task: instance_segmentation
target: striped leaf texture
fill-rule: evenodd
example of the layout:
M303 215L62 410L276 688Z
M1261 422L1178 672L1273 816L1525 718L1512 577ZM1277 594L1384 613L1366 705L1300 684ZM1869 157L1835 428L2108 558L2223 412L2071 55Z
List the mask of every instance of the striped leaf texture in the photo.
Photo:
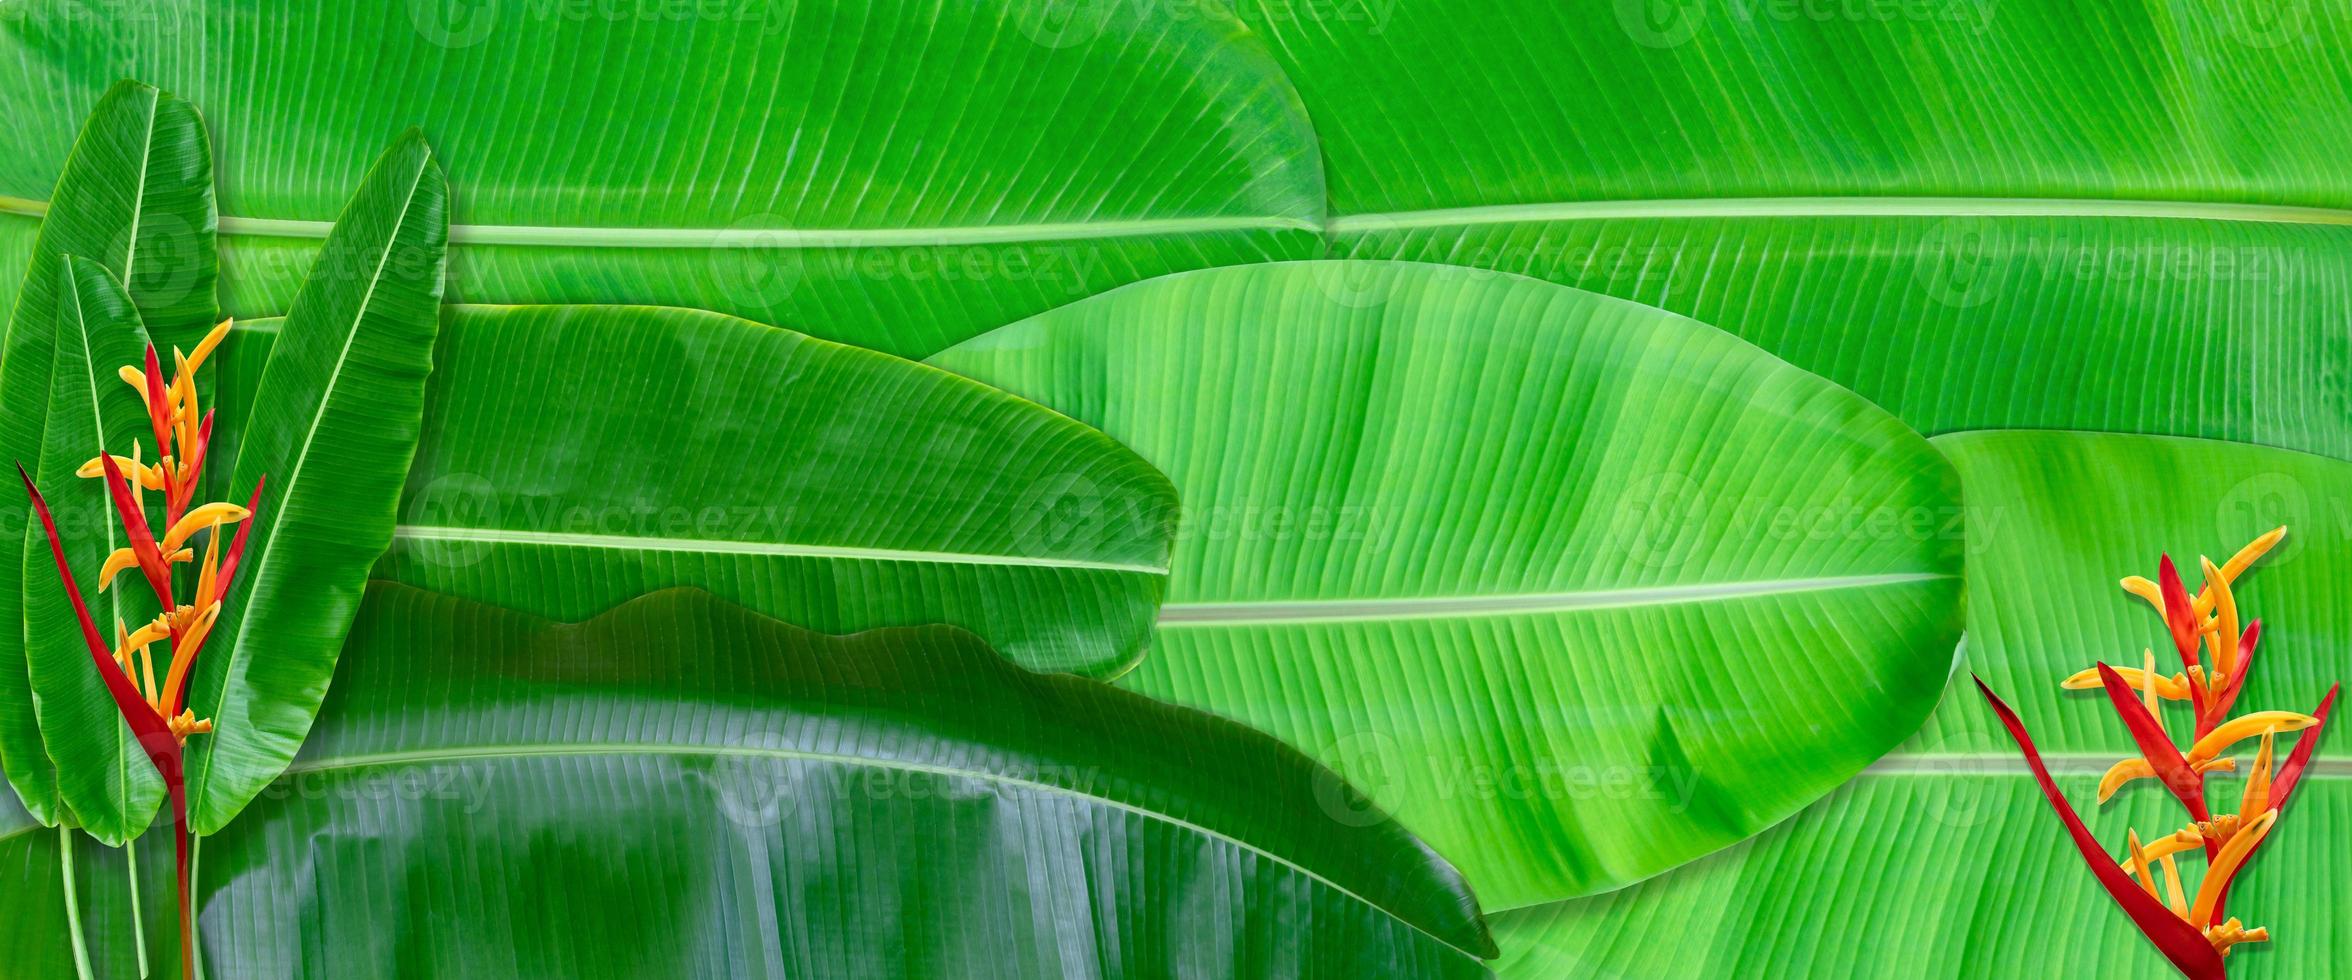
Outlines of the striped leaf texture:
M215 723L215 733L191 741L187 771L190 823L197 834L215 832L230 820L291 761L312 723L364 590L369 570L390 544L396 501L416 451L423 396L438 328L447 235L447 184L422 134L410 129L382 153L339 216L292 306L244 418L228 500L258 501L237 575L244 594L225 603L205 652L189 671L189 711Z
M1165 585L1176 512L1175 490L1156 468L1100 432L1013 396L937 369L709 312L635 307L496 307L448 306L422 414L423 432L378 576L557 619L585 619L645 592L689 584L770 615L833 632L939 623L962 626L1030 669L1116 675L1142 658ZM223 349L220 416L242 417L280 323L243 320Z
M80 117L106 86L125 74L175 90L203 108L223 147L225 307L241 317L281 314L364 163L349 154L416 124L448 161L453 200L452 300L489 303L641 303L708 308L914 357L1069 300L1163 272L1320 253L1321 175L1309 121L1273 60L1221 4L1193 4L1175 18L1145 6L1033 0L983 4L856 0L705 3L639 10L559 2L328 4L290 0L121 0L96 17L78 0L19 0L0 19L0 117L11 120L0 178L0 243L30 235Z
M1632 977L1707 977L1756 974L1949 977L2029 976L2152 977L2170 970L2084 869L2009 738L1963 675L1919 734L1819 804L1740 846L1621 892L1508 915L1496 922L1505 977ZM2352 465L2284 450L2181 438L2062 432L1977 432L1936 438L1967 486L1969 622L1964 664L2015 705L2079 813L2119 856L2129 828L2148 840L2184 825L2179 804L2150 779L2124 786L2109 805L2095 805L2099 774L2136 750L2100 692L2059 690L2058 680L2099 660L2135 665L2148 647L2169 658L2167 631L2150 607L2117 586L2124 574L2151 576L2159 552L2192 564L2200 552L2220 560L2259 533L2286 524L2290 535L2233 589L2244 616L2264 621L2260 652L2239 709L2312 711L2332 684L2352 673L2352 624L2342 583L2352 536L2342 506L2352 495ZM2331 892L2352 822L2352 787L2342 732L2327 733L2271 836L2230 892L2229 912L2274 937L2229 957L2233 977L2325 976L2352 954L2352 932ZM2242 776L2209 775L2207 795L2234 811ZM2189 731L2187 707L2167 706L2171 731ZM2240 745L2238 773L2251 765L2251 743ZM2184 862L2192 888L2203 862Z
M890 628L843 639L806 632L685 589L648 596L573 626L385 583L372 592L317 728L291 772L225 834L204 840L199 865L207 975L222 978L381 975L642 977L647 976L1483 976L1492 947L1470 894L1450 867L1390 821L1355 821L1366 805L1337 776L1259 732L1089 680L1023 671L954 627ZM46 976L68 970L54 833L0 811L0 866L37 885L0 894L13 971ZM86 921L121 921L121 863L81 847ZM103 967L126 969L120 949L98 945Z
M1518 276L1395 263L1294 263L1184 274L1137 285L994 331L933 360L1097 425L1169 473L1187 506L1155 653L1123 683L1151 695L1224 713L1281 736L1341 771L1465 869L1489 909L1508 909L1621 886L1739 840L1808 804L1913 732L1941 691L1961 625L1957 480L1927 442L1882 411L1720 331L1670 314Z
M58 263L57 313L45 435L38 458L54 520L74 530L61 539L90 612L110 640L118 623L133 630L153 620L160 608L133 573L122 576L122 588L101 588L101 570L112 551L130 544L102 482L76 474L102 448L125 455L136 440L148 446L144 459L154 460L153 437L141 396L122 383L118 368L143 363L149 339L127 288L95 260L69 256ZM24 614L23 641L44 746L57 767L61 797L81 828L102 842L117 845L146 829L164 797L164 784L125 721L95 668L46 534L28 534L22 557Z
M2352 146L2352 24L2340 5L2168 0L2084 6L2043 0L1946 0L1906 5L1500 1L1467 8L1440 0L1236 0L1307 104L1326 164L1333 256L1424 260L1517 272L1666 308L1718 326L1873 400L1924 433L2008 427L2138 432L2249 441L2347 458L2352 446L2352 187L2341 175Z
M13 310L0 367L0 460L23 465L42 486L57 486L73 477L44 468L60 303L59 263L69 255L88 260L126 284L136 312L159 343L190 346L213 321L215 268L212 159L201 120L188 102L146 85L125 82L78 102L47 138L50 157L65 156L53 189L44 178L38 192L51 198L48 221L18 221L15 229L0 235L28 240L2 250L17 262L0 279L12 283L21 267L24 286L3 298ZM71 819L59 799L56 770L44 747L34 705L24 632L28 619L23 554L41 535L30 533L30 508L12 503L0 515L0 665L0 761L23 804L44 824ZM119 833L119 820L99 820L102 834ZM106 729L95 729L87 737L104 740ZM87 424L73 430L86 439Z
M1724 852L1613 894L1497 916L1495 930L1506 951L1495 972L1508 980L1547 980L1567 976L1630 980L1743 976L1818 976L1922 978L2057 977L2138 980L2178 975L2097 886L2030 777L2004 758L1999 773L1951 765L1889 765L1865 774L1789 821ZM2238 979L2332 976L2352 953L2352 938L2326 872L2342 868L2342 842L2352 831L2352 786L2341 774L2307 774L2264 848L2232 886L2229 912L2272 931L2271 942L2240 948L2227 961ZM2100 839L2120 846L2127 828L2177 830L2179 806L2154 786L2124 792L2108 807L2092 808L2098 772L2077 768L2058 780ZM1944 711L1972 709L1984 718L1985 736L2000 737L1973 688L1960 687ZM2237 781L2216 777L2213 792L2233 795Z

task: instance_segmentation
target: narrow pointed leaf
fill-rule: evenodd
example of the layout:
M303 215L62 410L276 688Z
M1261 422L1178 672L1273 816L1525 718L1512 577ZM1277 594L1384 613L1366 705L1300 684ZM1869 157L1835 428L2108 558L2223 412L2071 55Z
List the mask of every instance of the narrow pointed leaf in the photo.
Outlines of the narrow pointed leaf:
M362 593L368 569L389 545L399 490L415 453L422 399L439 321L448 203L446 184L422 136L411 130L385 152L344 211L290 311L257 391L231 483L236 498L266 484L243 557L246 585L243 601L225 608L190 683L189 704L199 718L215 721L215 733L192 742L188 760L191 818L197 833L214 833L284 768L309 729Z
M448 307L394 544L374 575L558 619L581 619L648 591L689 584L774 617L839 634L883 626L949 623L977 633L999 652L1032 669L1113 677L1144 658L1164 588L1179 506L1174 489L1157 469L1099 431L1012 395L933 368L711 313L644 307ZM223 362L222 440L251 401L254 371L268 352L276 321L241 321Z
M390 584L373 588L316 729L290 773L224 832L203 841L202 900L210 977L324 976L361 962L422 976L500 974L611 979L690 976L896 977L957 976L1475 977L1491 947L1470 892L1440 857L1375 812L1334 773L1249 728L1081 678L1025 672L953 627L892 628L841 638L813 634L682 589L644 597L582 624L563 625ZM0 892L0 938L17 918L53 923L55 857L45 878ZM55 836L11 838L0 812L0 876ZM19 961L30 971L60 963L56 935L29 934ZM120 909L119 884L91 898L92 909Z
M1149 694L1227 714L1274 733L1365 783L1374 798L1463 867L1491 910L1615 888L1739 840L1823 794L1912 732L1943 686L1960 623L1957 484L1924 440L1869 404L1698 322L1547 283L1396 263L1299 263L1191 273L1145 283L997 330L933 360L1096 425L1169 473L1196 524L1182 530L1155 651L1122 683Z
M2220 980L2225 974L2221 959L2198 928L2173 913L2164 903L2132 881L2088 829L2051 776L2019 717L1978 678L1972 681L2022 753L2036 781L2092 875L2150 941L2191 980ZM2112 697L2120 685L2113 670L2100 666Z
M2196 820L2209 819L2202 793L2202 775L2192 771L2178 748L2169 739L2133 689L2109 666L2102 662L2096 665L2106 694L2143 758L2149 762L2160 782L2189 809ZM2022 730L2013 727L2012 732L2023 743ZM1998 705L2007 720L2007 705Z
M72 147L53 190L36 189L51 196L14 302L0 367L0 460L24 464L42 486L62 478L43 469L59 298L58 263L68 254L96 263L124 283L141 317L159 341L197 336L212 322L216 268L211 156L202 121L189 103L150 86L126 81L107 89L81 126L79 135L52 148ZM47 824L63 818L53 765L41 744L24 638L25 563L21 559L38 537L24 511L10 507L0 514L0 625L0 723L0 763L32 814Z
M118 382L116 368L137 362L149 339L127 292L114 276L94 261L71 258L61 261L55 355L40 472L49 474L51 504L67 528L62 542L99 630L110 638L118 621L135 630L160 609L143 581L126 573L101 592L97 574L108 555L129 540L102 481L76 476L77 468L101 449L122 454L145 432L147 418L137 397ZM88 833L112 847L146 829L162 799L163 785L125 721L100 671L94 669L45 536L28 537L23 557L26 653L47 751L58 764L62 797ZM161 643L154 652L159 669L167 661Z

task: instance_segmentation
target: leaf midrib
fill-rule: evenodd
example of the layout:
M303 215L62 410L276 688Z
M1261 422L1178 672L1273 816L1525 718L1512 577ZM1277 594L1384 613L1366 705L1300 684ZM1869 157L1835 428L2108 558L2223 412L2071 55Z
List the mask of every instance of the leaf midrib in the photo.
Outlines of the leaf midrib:
M1818 197L1746 197L1564 201L1352 214L1317 220L1271 216L1225 216L989 225L883 228L641 228L588 226L450 225L451 244L626 248L813 248L908 247L1082 240L1247 231L1307 231L1324 235L1527 222L1798 217L2047 217L2130 218L2298 225L2352 226L2352 209L2225 202L2059 198L1822 196ZM330 221L223 216L217 220L220 234L321 240L333 229ZM47 212L48 202L0 195L0 213L39 217Z
M1598 609L1682 604L1823 591L1866 588L1958 579L1958 574L1920 572L1683 584L1647 587L1524 594L1284 601L1174 602L1162 605L1159 623L1162 628L1223 627L1247 625L1280 625L1331 622L1480 618Z
M837 546L699 538L595 534L420 525L398 525L393 532L394 539L425 541L682 552L770 557L805 557L949 564L967 564L1095 570L1166 576L1167 566L1090 560L975 553Z
M260 543L262 549L250 574L254 589L248 594L236 637L227 652L228 660L222 676L233 677L247 647L246 640L254 618L250 613L259 608L268 582L263 572L278 553L275 538L309 460L310 450L317 432L330 407L342 371L373 301L374 293L383 280L384 269L413 211L414 197L431 165L430 154L420 154L410 188L404 195L398 218L387 236L376 267L357 306L344 343L299 450L294 457L294 470L288 479L271 516L271 527ZM209 778L217 752L202 754L202 771L190 780L196 790L190 794L201 801L211 790ZM228 685L222 684L211 702L213 716L217 716Z

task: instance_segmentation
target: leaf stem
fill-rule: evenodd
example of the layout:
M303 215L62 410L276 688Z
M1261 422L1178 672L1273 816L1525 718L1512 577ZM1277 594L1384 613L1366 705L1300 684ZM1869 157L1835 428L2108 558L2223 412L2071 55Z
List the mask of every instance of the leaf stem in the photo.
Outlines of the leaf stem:
M140 980L147 980L150 974L150 964L144 932L143 913L141 903L136 838L126 842L124 849L128 864L128 878L131 913L133 921L133 940L137 955Z
M60 826L60 861L66 910L77 974L80 980L92 980L92 972L79 909L77 877L74 863L72 829Z

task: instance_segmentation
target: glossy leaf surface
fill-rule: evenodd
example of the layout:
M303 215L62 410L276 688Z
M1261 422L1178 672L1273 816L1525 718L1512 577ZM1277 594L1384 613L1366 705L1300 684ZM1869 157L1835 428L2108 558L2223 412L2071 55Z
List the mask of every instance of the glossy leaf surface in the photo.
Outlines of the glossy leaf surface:
M202 890L208 974L215 977L327 976L364 962L390 973L444 976L1038 976L1173 972L1242 976L1480 976L1487 939L1468 891L1448 866L1389 821L1351 821L1362 804L1333 774L1260 733L1081 678L1024 672L953 627L890 629L842 639L805 632L683 589L642 598L583 625L563 625L387 584L374 589L319 724L295 768L225 834L204 841ZM0 838L0 870L38 861L47 831ZM0 898L10 912L40 919L39 879ZM52 935L22 946L34 963L57 965L64 946Z
M212 323L216 269L211 156L202 121L189 103L149 86L126 81L72 107L74 114L54 121L63 128L49 134L48 155L69 153L51 190L45 180L0 192L49 195L48 218L40 223L17 220L12 234L33 241L0 279L12 279L21 267L25 285L12 294L12 315L0 367L0 458L23 464L44 487L62 479L39 468L48 438L47 420L59 309L58 264L68 254L95 262L126 284L134 305L158 342L191 344ZM30 510L18 501L0 512L0 622L0 725L0 760L22 801L45 824L63 819L54 767L40 741L24 639L25 549ZM78 113L93 104L86 122Z
M716 314L650 307L448 307L394 543L376 575L553 618L581 619L648 591L689 584L773 616L834 632L943 622L964 627L1031 669L1114 675L1142 658L1165 585L1176 510L1175 492L1161 472L1098 431L1004 393L933 368ZM225 348L222 417L239 413L279 326L273 321L245 321Z
M238 584L193 672L188 703L198 718L214 721L215 733L189 742L190 821L198 833L216 832L285 767L311 725L372 566L390 544L399 493L416 450L424 392L439 321L449 190L422 136L411 130L386 150L343 212L289 314L257 386L226 499L244 501L263 488L238 572Z
M43 201L77 117L112 79L128 73L178 91L205 109L223 145L229 311L242 316L282 314L327 225L365 169L350 148L374 146L409 124L422 127L449 165L456 228L451 299L487 303L645 303L713 309L912 357L1093 292L1170 271L1319 253L1322 193L1315 141L1293 93L1261 45L1219 4L1192 5L1179 15L1131 5L1028 0L986 4L853 0L701 4L635 14L540 4L325 4L259 0L125 0L98 18L70 0L28 0L0 24L0 117L12 120L0 163L0 196Z
M1156 649L1125 683L1142 692L1228 714L1276 734L1337 767L1464 869L1491 909L1518 907L1623 885L1733 842L1797 810L1912 733L1941 690L1961 621L1956 480L1927 443L1882 412L1709 326L1535 280L1400 263L1299 263L1187 274L1139 285L997 330L933 360L1093 423L1169 472L1188 506Z
M39 460L48 498L82 594L109 641L118 622L133 630L153 619L159 609L134 571L122 574L113 588L100 589L100 572L111 551L130 545L101 481L77 476L77 469L101 450L127 456L134 441L146 440L150 462L154 451L141 399L117 377L118 367L142 363L149 339L125 286L94 259L61 259L47 429ZM47 751L57 765L62 797L83 830L113 846L147 828L163 797L164 787L96 671L45 534L28 535L23 554L25 642L33 693ZM154 650L160 675L165 651Z

